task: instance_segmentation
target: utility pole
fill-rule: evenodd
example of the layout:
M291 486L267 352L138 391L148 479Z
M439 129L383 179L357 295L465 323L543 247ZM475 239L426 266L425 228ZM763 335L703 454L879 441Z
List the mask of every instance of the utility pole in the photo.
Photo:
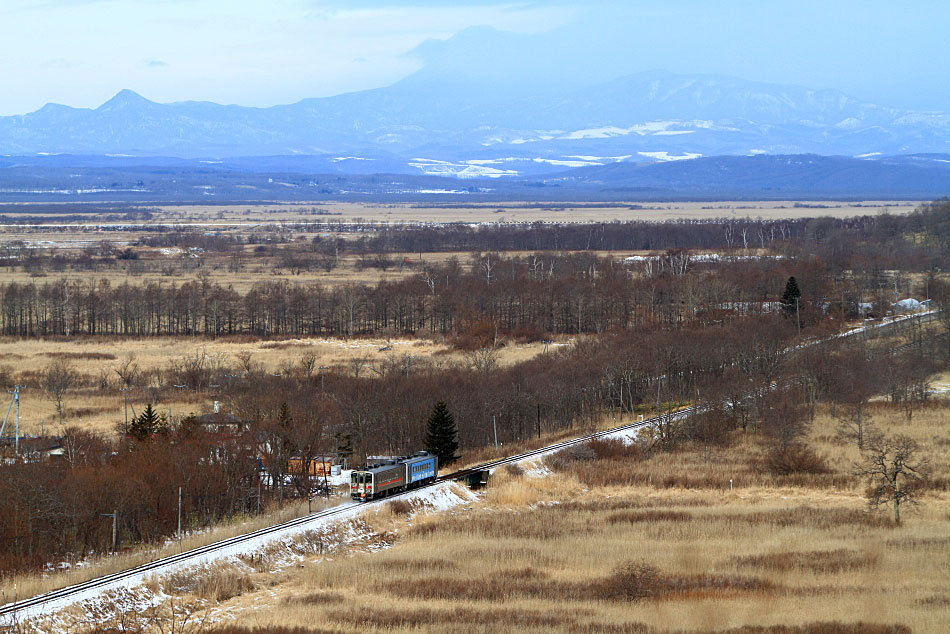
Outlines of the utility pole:
M321 374L321 393L325 393L325 371L329 369L329 366L318 366Z
M15 400L17 395L18 389L21 386L15 386L13 390L9 390L10 393L13 394L9 403L7 412L0 427L0 437L2 437L4 430Z
M799 298L797 297L795 298L796 304L796 314L797 320L798 332L799 338L801 334L800 308L799 310Z
M498 446L498 441L497 430L496 417L497 416L493 415L493 419L494 439L494 444L497 449Z
M105 513L99 515L106 517L111 517L113 521L112 522L112 552L115 553L117 545L117 508L111 514Z
M8 407L7 417L9 416L10 408L15 402L15 453L19 456L19 445L20 409L20 400L19 393L20 389L26 387L22 385L15 385L13 389L7 391L12 394L11 404ZM3 426L0 426L0 434L2 432L7 420L5 416Z
M178 541L181 542L182 536L182 528L181 524L182 514L182 487L178 487L178 528L177 533L178 537Z
M124 429L125 433L128 434L128 393L129 387L124 387L119 390L123 392L124 398L124 414L125 418Z
M541 437L541 410L540 403L537 403L537 429L538 439L542 438Z

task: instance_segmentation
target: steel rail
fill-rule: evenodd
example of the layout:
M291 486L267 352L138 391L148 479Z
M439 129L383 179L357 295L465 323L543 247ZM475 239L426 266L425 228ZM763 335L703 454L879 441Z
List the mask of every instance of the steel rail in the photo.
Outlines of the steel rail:
M18 611L38 606L83 592L132 578L142 574L177 565L207 554L319 519L336 515L359 508L366 508L403 496L411 495L420 490L460 479L471 473L486 470L548 453L622 431L643 428L659 422L670 417L680 418L697 410L701 406L692 406L682 410L578 437L440 476L431 483L415 489L368 502L345 504L213 543L149 562L138 566L52 591L0 607L0 617L12 615Z

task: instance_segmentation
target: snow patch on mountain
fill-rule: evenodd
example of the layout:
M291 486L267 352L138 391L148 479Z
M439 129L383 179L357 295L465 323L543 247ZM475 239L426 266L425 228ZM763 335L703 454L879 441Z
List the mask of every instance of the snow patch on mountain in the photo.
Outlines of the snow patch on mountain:
M656 152L638 152L639 155L659 161L666 162L672 161L687 160L701 158L703 154L693 153L685 153L681 155L672 155L665 151L660 151Z
M506 170L489 167L482 165L470 165L462 163L455 163L433 159L415 158L410 161L409 165L420 170L426 175L441 176L448 176L465 179L470 178L500 178L506 176L517 176L518 172L514 170Z

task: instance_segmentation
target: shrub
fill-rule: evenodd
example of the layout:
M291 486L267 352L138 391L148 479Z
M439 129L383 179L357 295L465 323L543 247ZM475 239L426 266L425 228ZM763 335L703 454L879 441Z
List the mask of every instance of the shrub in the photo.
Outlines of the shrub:
M832 473L828 466L826 460L804 444L789 444L789 445L772 448L765 456L763 463L764 469L774 476L785 476L795 474L811 474L815 475Z
M390 513L395 516L403 515L407 515L412 511L412 506L408 500L402 499L398 499L392 501L387 504L387 508Z
M597 458L601 460L618 459L632 459L639 460L643 457L640 448L634 444L628 444L619 439L613 438L603 438L590 441L587 445L593 451Z
M525 472L524 468L520 464L516 463L512 463L505 466L505 473L510 476L516 478L524 476Z
M569 470L572 463L592 461L597 458L597 454L589 443L578 444L572 445L553 454L546 459L548 466L554 470Z
M604 598L634 601L653 596L663 592L665 584L658 570L654 567L644 562L628 563L620 565L601 585Z

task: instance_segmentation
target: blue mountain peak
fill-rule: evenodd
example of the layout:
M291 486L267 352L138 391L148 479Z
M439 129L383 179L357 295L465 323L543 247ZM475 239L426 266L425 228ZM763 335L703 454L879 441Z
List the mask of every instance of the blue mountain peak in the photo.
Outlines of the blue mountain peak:
M97 109L100 111L108 111L153 105L155 104L134 91L127 89L123 89Z

